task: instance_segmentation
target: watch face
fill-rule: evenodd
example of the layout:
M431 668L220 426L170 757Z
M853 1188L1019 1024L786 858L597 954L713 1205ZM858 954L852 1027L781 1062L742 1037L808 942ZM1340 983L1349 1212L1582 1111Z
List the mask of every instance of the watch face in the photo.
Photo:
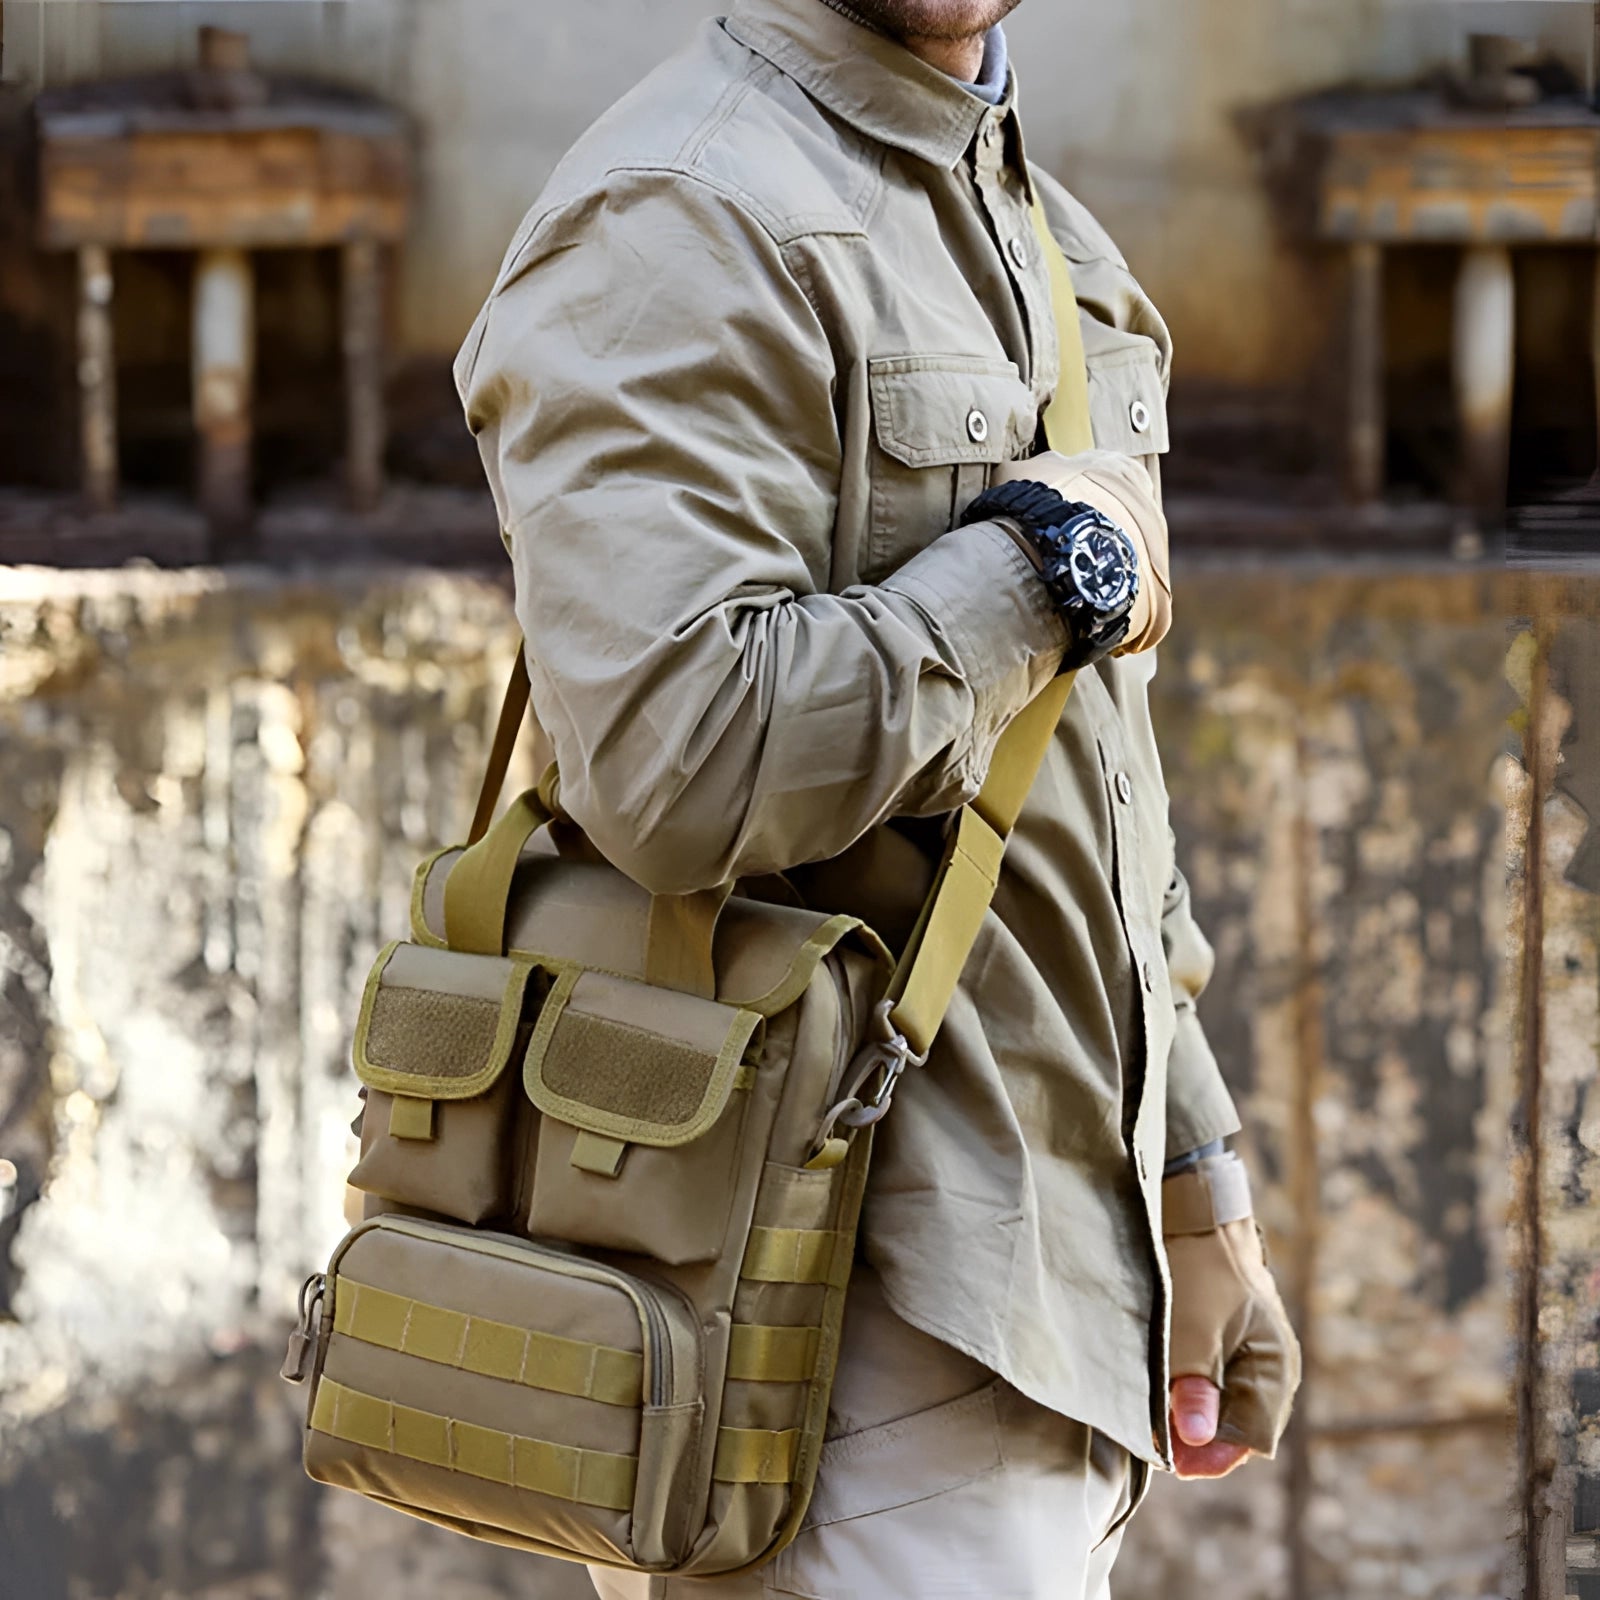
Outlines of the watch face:
M1077 591L1093 609L1102 614L1113 615L1131 603L1134 594L1136 569L1131 550L1124 535L1107 520L1085 518L1072 529L1065 561Z

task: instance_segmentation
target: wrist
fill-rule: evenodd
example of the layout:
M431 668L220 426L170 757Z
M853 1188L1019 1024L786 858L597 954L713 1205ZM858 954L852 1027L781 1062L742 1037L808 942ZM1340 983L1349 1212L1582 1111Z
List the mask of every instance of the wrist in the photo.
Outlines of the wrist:
M1225 1152L1220 1155L1206 1156L1193 1166L1165 1179L1162 1185L1162 1230L1165 1237L1207 1233L1254 1215L1248 1174L1237 1153Z
M1068 501L1057 489L1042 481L1012 477L985 490L967 508L961 523L991 521L1023 550L1068 631L1069 644L1060 664L1063 671L1088 666L1116 648L1128 636L1131 619L1141 592L1140 555L1126 528L1091 503Z

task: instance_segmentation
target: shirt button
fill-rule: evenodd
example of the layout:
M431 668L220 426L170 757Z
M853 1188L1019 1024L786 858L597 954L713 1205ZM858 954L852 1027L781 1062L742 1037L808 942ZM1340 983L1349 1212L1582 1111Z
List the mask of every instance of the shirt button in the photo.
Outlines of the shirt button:
M1142 434L1148 430L1151 420L1151 414L1147 405L1141 400L1135 400L1130 407L1130 421L1135 432Z
M1147 960L1141 967L1141 975L1144 988L1148 992L1153 992L1154 984L1152 967Z
M974 408L969 411L966 421L967 432L973 441L981 444L987 439L989 432L989 424L986 416L980 409Z
M1118 797L1124 804L1131 803L1132 789L1131 781L1125 772L1117 772L1115 779L1115 786Z
M1012 261L1018 269L1026 268L1028 260L1028 253L1023 239L1019 236L1013 236L1009 242L1008 249Z

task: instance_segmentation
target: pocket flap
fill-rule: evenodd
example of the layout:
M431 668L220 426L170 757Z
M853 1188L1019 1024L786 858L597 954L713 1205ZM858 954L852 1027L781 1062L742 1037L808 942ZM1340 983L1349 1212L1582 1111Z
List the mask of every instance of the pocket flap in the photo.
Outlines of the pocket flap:
M1137 336L1137 342L1101 352L1089 352L1087 366L1092 429L1095 447L1135 456L1164 453L1169 450L1168 420L1156 346L1148 339Z
M973 357L884 357L868 362L871 403L878 443L885 453L911 468L1001 462L1030 452L1037 427L1037 413L1030 388L1022 382L1014 364Z
M525 1055L524 1082L529 1097L543 1113L590 1132L630 1142L666 1148L686 1144L706 1133L726 1109L740 1064L762 1020L757 1013L591 971L567 970L552 989Z
M531 962L439 950L397 941L383 950L367 982L355 1033L352 1058L359 1078L368 1087L392 1094L431 1101L473 1098L493 1087L513 1052Z

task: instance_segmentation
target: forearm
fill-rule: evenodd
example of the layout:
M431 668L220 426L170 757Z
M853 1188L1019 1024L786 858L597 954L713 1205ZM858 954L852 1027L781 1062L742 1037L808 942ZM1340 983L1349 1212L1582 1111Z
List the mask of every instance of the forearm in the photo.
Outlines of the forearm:
M1001 730L1053 674L1065 637L1035 574L999 529L982 524L944 536L881 586L806 596L754 584L694 598L645 632L616 624L574 628L560 578L566 541L593 543L603 532L574 526L569 516L561 536L514 534L519 613L531 642L535 700L563 771L563 805L613 863L656 892L679 892L833 856L886 816L946 811L976 793ZM669 578L646 567L631 593L620 571L607 592L617 606L657 607ZM706 530L683 530L683 539L703 540Z

